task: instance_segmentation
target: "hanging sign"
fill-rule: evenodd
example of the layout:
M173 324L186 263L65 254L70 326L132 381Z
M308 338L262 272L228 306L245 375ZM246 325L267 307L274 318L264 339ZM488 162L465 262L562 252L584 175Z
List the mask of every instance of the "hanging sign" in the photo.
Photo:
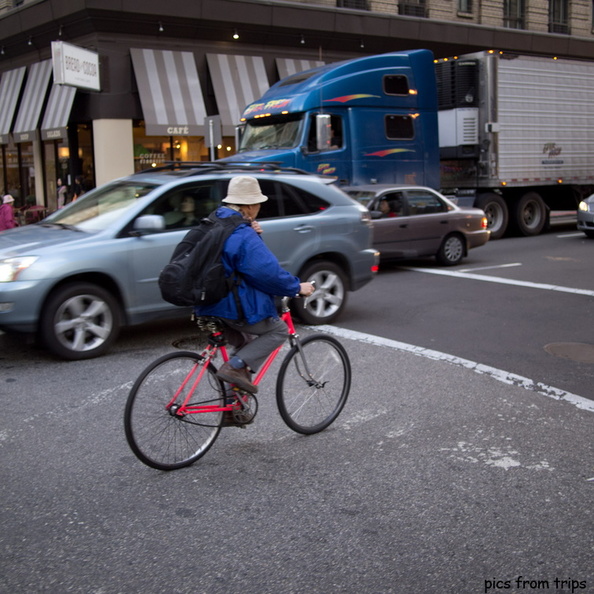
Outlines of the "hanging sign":
M51 43L52 53L54 84L60 84L100 91L99 61L99 57L97 53L79 47L65 42L58 41Z

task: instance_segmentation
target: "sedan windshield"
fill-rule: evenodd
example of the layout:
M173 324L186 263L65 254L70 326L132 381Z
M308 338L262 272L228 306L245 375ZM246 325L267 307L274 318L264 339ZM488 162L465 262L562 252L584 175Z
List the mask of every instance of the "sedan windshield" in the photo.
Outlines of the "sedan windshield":
M92 232L102 231L112 225L131 204L157 187L155 184L135 182L114 182L86 194L63 210L59 210L43 220L41 224L53 224L65 227L75 227L80 230Z
M251 121L246 124L242 138L239 152L254 150L270 149L291 148L296 146L299 140L301 127L303 119L303 114L298 114L279 117L269 117Z

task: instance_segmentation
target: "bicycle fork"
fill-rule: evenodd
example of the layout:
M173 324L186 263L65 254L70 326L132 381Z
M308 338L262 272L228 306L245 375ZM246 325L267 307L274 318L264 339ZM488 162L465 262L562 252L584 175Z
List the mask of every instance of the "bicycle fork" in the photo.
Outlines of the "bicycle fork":
M314 387L317 389L323 389L327 382L321 382L315 379L309 369L307 364L307 360L301 343L296 334L290 337L294 347L295 345L299 353L299 357L295 359L295 364L299 375L304 380L308 387ZM300 369L302 365L303 369Z

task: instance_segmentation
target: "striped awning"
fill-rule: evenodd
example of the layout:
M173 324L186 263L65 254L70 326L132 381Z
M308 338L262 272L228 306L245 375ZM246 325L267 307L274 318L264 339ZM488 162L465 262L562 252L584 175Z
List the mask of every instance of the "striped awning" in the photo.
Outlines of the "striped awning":
M0 81L0 144L8 144L9 140L9 133L13 120L24 77L26 70L25 66L16 69L4 72Z
M298 59L276 58L277 69L281 80L296 73L305 71L314 68L325 65L325 61Z
M146 134L152 136L195 136L204 135L204 120L206 112L194 55L190 52L131 48L132 61L138 87L146 129Z
M51 89L50 95L44 116L41 128L41 136L42 140L56 140L66 138L67 125L76 92L76 88L71 86L54 84Z
M35 131L38 127L40 116L47 93L52 72L52 59L34 63L29 69L24 93L20 103L19 109L13 132L13 137L15 142L26 142L35 140Z
M245 107L263 95L270 87L265 69L263 57L257 56L252 56L217 54L207 54L208 65L223 129L223 135L232 136L235 132L235 126L240 123L240 117Z

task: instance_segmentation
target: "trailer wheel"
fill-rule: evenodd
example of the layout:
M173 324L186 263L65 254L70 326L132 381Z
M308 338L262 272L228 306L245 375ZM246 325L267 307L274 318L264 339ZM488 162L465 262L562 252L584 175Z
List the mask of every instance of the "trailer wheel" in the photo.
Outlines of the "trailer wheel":
M508 225L509 215L507 206L502 197L494 193L486 193L478 196L476 206L484 211L487 218L488 228L491 232L490 239L498 239L502 237L506 230Z
M540 234L546 224L547 218L547 210L544 202L538 193L531 191L522 196L517 202L515 210L515 223L520 233L525 236L534 236Z

